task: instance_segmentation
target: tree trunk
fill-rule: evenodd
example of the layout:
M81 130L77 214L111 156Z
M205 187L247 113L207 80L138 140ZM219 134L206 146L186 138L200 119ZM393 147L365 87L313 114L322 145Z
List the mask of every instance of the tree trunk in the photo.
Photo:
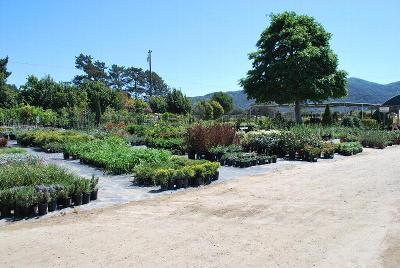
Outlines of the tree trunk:
M301 111L300 102L301 101L296 100L295 103L295 117L296 123L302 123Z

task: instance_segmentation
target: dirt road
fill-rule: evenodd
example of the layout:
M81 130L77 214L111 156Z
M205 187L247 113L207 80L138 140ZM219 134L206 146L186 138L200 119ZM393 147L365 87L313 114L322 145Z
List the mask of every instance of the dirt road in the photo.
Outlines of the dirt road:
M191 189L178 194L130 203L126 205L91 211L79 212L35 222L22 222L0 228L0 267L191 267L400 267L400 147L392 147L385 150L367 150L359 155L338 160L301 166L265 175L238 179L198 189Z

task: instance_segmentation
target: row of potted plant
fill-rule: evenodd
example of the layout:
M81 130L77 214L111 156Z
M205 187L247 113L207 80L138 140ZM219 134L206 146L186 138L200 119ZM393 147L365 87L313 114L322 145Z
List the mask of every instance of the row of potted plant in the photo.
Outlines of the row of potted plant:
M260 155L256 153L255 153L234 152L236 153L227 153L222 156L220 160L221 165L223 165L243 168L257 165L261 165L273 163L276 163L277 159L277 156L275 155L270 156L266 155Z
M387 146L396 144L396 145L400 144L400 131L391 131L393 132L372 130L370 131L366 131L362 133L359 137L359 140L363 146L364 147L366 147L382 149L386 148Z
M183 138L148 138L145 143L146 146L150 148L161 149L168 150L173 154L177 155L181 155L185 154L186 150L185 142Z
M153 186L160 185L161 191L166 190L171 190L189 187L196 187L205 184L209 184L212 180L217 180L219 175L218 170L219 166L219 162L212 162L205 160L190 160L179 157L173 157L168 161L156 164L154 163L144 163L135 168L133 174L135 183L142 186Z
M94 177L90 180L73 175L56 166L39 164L12 164L4 167L0 171L0 208L2 217L17 216L45 215L49 211L53 211L58 208L64 208L72 205L76 206L88 203L92 200L97 200L98 184L98 179Z
M64 148L64 158L68 160L71 156L74 159L79 159L84 164L92 165L104 169L109 172L115 174L126 174L132 172L133 168L142 163L160 163L166 161L171 157L171 153L169 151L163 150L139 148L134 148L128 145L125 140L117 137L112 137L105 139L97 139L86 142L81 142L67 143Z
M38 147L52 153L58 152L62 152L63 147L66 142L71 142L88 141L93 139L93 136L82 133L77 131L69 130L43 129L39 129L35 130L29 130L19 131L17 134L17 141L19 145L25 146L29 146Z

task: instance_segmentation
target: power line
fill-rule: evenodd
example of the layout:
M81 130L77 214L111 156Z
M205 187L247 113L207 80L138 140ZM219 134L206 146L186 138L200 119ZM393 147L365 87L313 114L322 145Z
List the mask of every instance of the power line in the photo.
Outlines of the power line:
M42 64L34 63L24 62L14 61L10 60L9 63L16 64L32 66L39 67L45 67L56 68L73 69L77 69L74 67L68 66L56 65Z

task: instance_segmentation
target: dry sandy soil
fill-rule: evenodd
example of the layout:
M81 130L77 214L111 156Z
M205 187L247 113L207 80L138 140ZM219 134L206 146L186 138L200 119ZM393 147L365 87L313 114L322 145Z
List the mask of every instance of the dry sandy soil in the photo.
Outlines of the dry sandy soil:
M248 177L148 200L139 201L104 209L72 213L39 221L21 222L0 228L0 267L189 267L400 267L400 167L398 163L400 156L400 147L392 147L385 150L367 150L360 155L309 165L300 166L264 175Z

